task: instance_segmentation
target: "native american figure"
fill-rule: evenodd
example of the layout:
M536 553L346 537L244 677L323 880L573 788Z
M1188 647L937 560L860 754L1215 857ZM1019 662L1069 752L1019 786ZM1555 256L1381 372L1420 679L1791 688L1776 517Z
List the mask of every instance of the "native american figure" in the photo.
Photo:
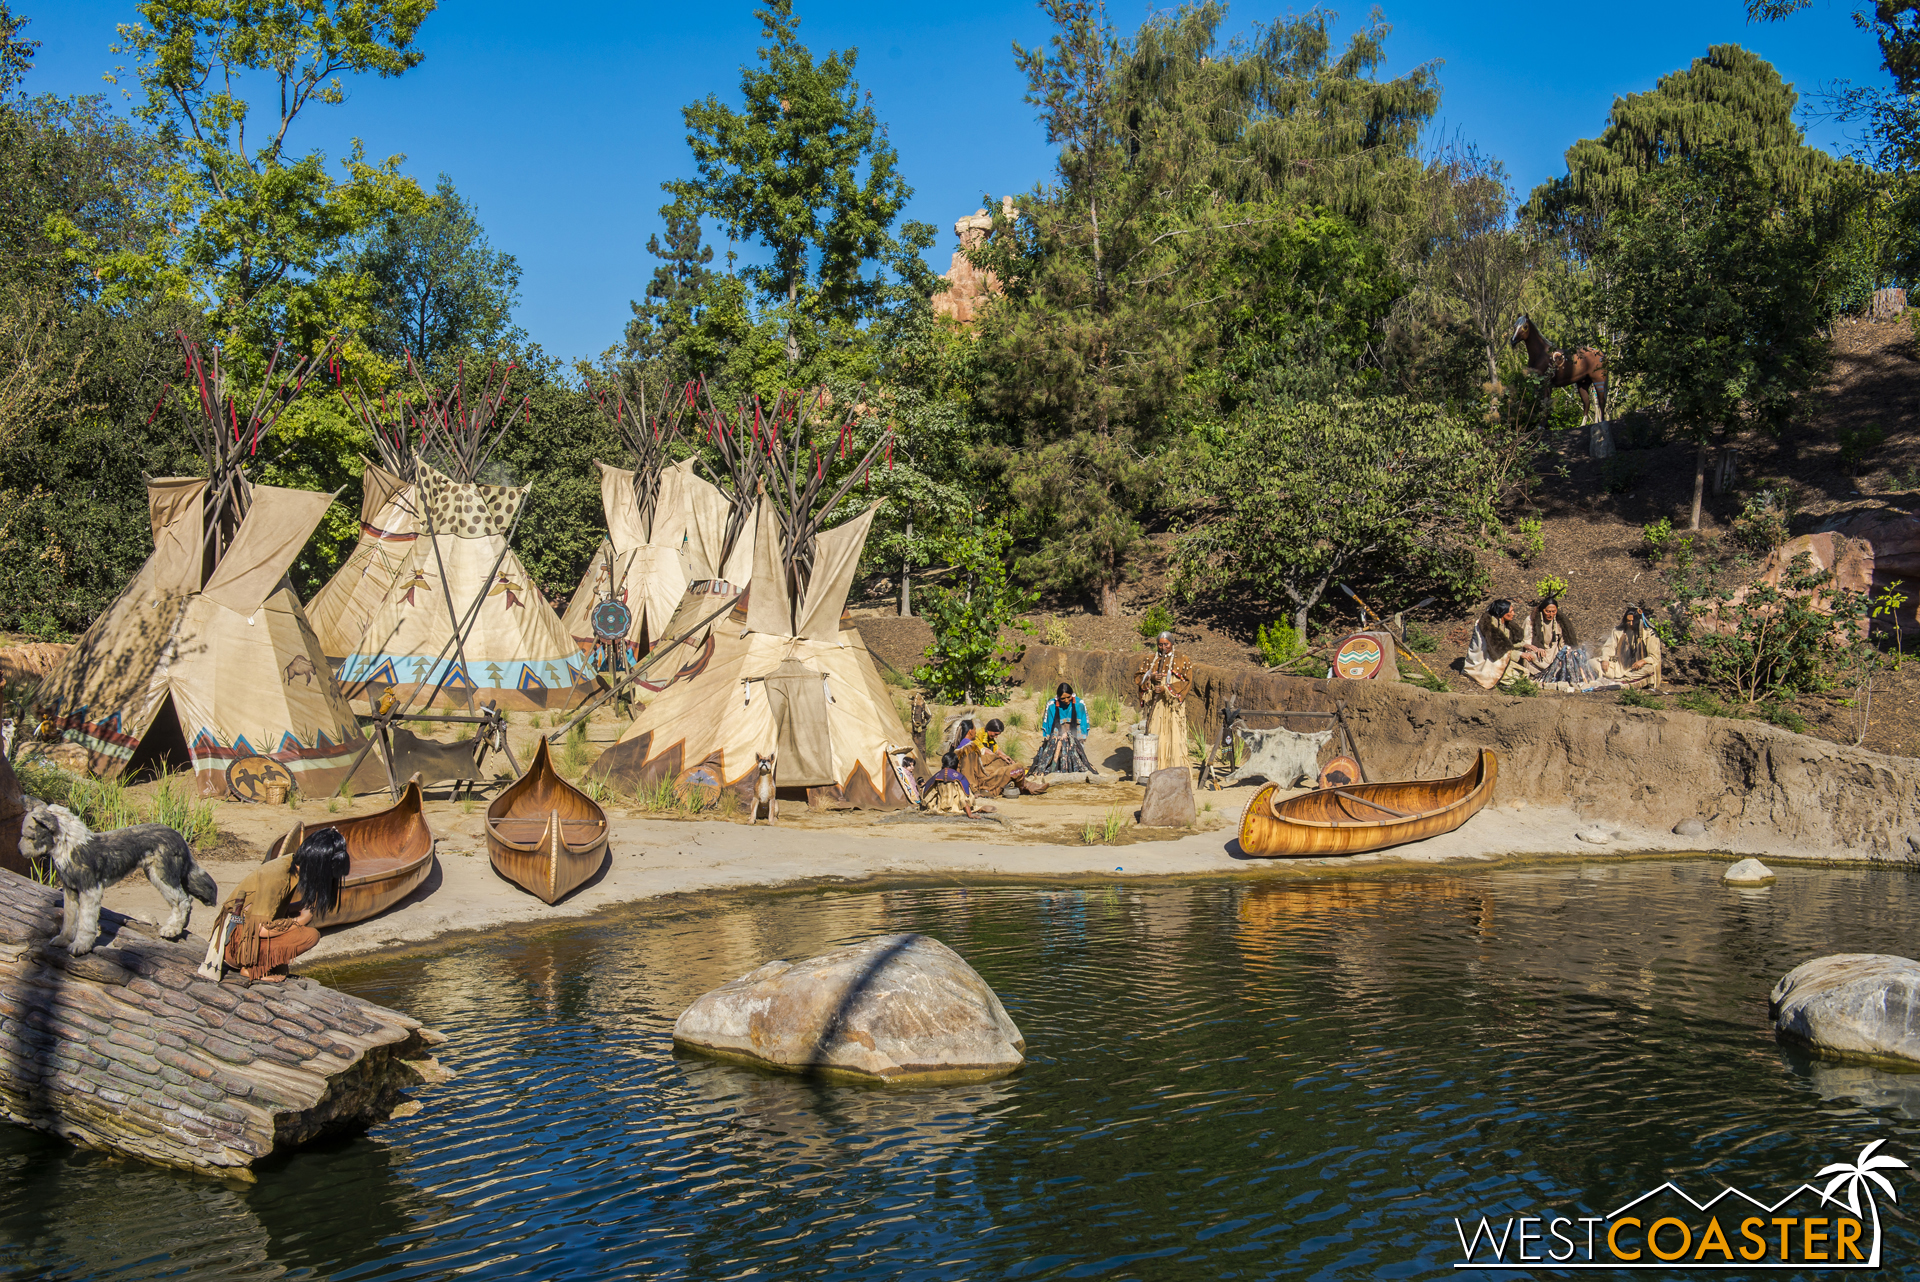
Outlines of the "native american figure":
M1190 660L1175 650L1171 633L1161 632L1155 642L1155 649L1141 663L1136 673L1136 680L1146 733L1154 735L1159 742L1159 762L1162 766L1187 763L1189 754L1187 721L1184 700L1192 685L1192 665Z

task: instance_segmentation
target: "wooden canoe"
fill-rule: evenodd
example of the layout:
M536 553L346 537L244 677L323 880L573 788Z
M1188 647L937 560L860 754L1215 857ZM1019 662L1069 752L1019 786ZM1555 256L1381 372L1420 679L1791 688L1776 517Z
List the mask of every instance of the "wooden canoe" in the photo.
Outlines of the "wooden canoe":
M1451 779L1372 783L1320 789L1283 800L1276 800L1277 784L1264 785L1250 801L1240 824L1239 841L1244 855L1287 858L1346 855L1379 850L1456 830L1489 802L1497 780L1497 758L1491 750L1482 749L1476 764L1463 775Z
M329 827L338 830L346 842L351 862L349 874L342 880L335 909L315 916L311 925L318 927L343 925L371 918L403 899L424 881L433 867L434 837L424 816L419 775L413 776L396 805L371 814L318 823L305 829L307 835ZM268 861L282 856L285 835L271 844L264 858Z
M548 740L543 735L527 771L488 806L486 817L489 856L496 871L552 905L599 871L607 856L609 831L604 809L585 794L565 781L553 767Z

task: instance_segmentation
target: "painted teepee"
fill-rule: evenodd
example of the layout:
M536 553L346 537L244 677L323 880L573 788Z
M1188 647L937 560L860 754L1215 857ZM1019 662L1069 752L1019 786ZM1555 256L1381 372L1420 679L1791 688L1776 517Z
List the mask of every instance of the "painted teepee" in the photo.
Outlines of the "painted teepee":
M587 566L562 618L563 629L586 656L600 655L605 667L624 669L664 637L690 581L687 535L689 501L693 477L694 458L670 464L667 450L680 433L679 414L669 410L653 413L643 400L637 408L618 394L596 398L599 408L628 443L633 468L624 469L595 461L601 474L602 506L609 531ZM594 612L609 601L625 608L629 622L624 634L625 655L609 654L606 639L594 630Z
M527 411L526 399L505 415L511 366L493 388L490 377L470 399L464 391L464 371L453 392L428 393L411 421L421 433L413 462L417 530L393 584L338 672L348 697L374 702L389 689L402 700L532 710L568 707L583 697L592 680L580 654L509 544L529 488L479 482L502 437Z
M896 808L912 804L901 776L911 770L911 739L859 633L842 622L846 601L878 502L832 529L820 528L892 439L886 432L827 498L827 459L806 447L806 403L783 400L771 422L787 427L786 440L770 429L755 434L765 478L752 523L751 586L744 602L711 629L591 771L621 789L650 788L668 780L684 792L734 790L750 801L759 756L774 755L777 786L805 789L810 804L827 807ZM842 418L841 447L850 437L850 419Z
M326 654L336 670L357 649L369 623L401 581L419 535L414 461L410 434L405 425L406 405L394 398L383 397L378 408L362 393L357 399L341 394L371 433L381 459L379 463L364 458L360 528L355 547L341 567L307 605L308 616Z
M190 766L202 796L225 795L227 767L244 756L267 755L288 768L303 794L328 795L339 787L364 740L286 572L332 501L332 495L253 484L244 471L319 362L304 358L283 373L278 349L246 416L232 380L182 334L195 437L208 466L207 477L159 478L147 483L154 553L41 687L38 697L69 739L86 745L91 772L109 778L133 768Z

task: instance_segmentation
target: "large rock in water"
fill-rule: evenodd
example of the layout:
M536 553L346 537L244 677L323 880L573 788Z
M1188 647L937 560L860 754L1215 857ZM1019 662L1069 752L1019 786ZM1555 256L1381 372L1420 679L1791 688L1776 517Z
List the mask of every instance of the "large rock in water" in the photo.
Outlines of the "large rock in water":
M1198 816L1189 767L1173 766L1157 770L1151 775L1144 795L1138 822L1140 827L1181 828L1192 826Z
M789 1071L890 1082L961 1082L985 1080L1015 1071L1024 1061L1024 1039L989 986L957 953L937 940L915 934L881 936L800 962L773 961L700 997L680 1015L673 1028L676 1045L730 1060Z
M1901 957L1877 954L1844 954L1822 957L1798 966L1776 983L1769 997L1778 1032L1819 1049L1843 1056L1920 1063L1920 963Z

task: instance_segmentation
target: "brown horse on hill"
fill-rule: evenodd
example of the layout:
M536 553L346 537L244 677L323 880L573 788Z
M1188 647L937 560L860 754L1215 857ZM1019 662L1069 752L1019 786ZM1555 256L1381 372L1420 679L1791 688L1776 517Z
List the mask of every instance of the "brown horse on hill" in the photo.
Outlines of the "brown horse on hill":
M1527 315L1522 313L1513 330L1509 345L1526 344L1530 370L1551 378L1551 386L1556 389L1571 386L1578 390L1583 408L1583 424L1592 412L1597 397L1598 420L1605 422L1607 414L1607 377L1604 352L1592 347L1582 348L1570 355L1551 348Z

